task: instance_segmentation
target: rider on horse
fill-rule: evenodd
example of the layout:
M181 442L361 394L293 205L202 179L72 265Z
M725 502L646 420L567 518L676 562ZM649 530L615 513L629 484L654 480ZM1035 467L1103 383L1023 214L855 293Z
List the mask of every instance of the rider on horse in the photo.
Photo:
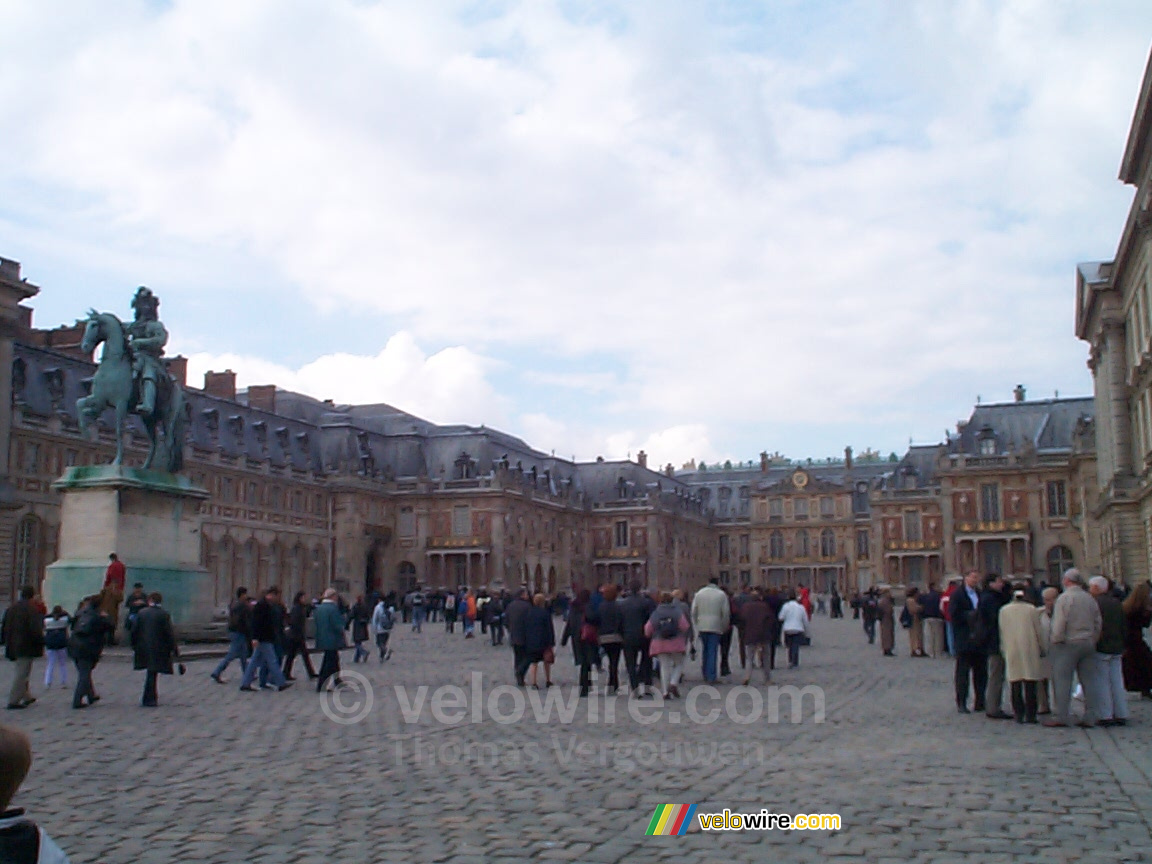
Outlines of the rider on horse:
M163 350L168 338L167 330L158 318L159 300L149 288L141 286L137 291L131 303L135 313L135 320L125 328L133 361L133 372L138 388L138 400L134 411L142 417L152 417L156 413L160 382L168 378L162 359Z

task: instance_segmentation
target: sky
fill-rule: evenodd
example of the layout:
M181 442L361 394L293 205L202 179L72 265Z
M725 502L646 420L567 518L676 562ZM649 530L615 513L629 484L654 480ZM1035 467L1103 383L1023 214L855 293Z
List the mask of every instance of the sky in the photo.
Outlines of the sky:
M171 353L188 355L190 384L210 369L235 369L240 386L269 383L339 402L386 402L430 420L497 427L562 457L619 459L645 450L653 464L756 459L762 450L801 459L937 442L981 401L1009 401L1018 383L1034 398L1091 394L1086 347L1073 336L1075 263L1112 257L1133 193L1116 179L1152 36L1146 0L874 0L867 2L712 0L420 0L153 0L51 3L0 0L0 252L43 289L34 302L37 326L71 323L91 306L127 317L134 287L147 284L159 295Z

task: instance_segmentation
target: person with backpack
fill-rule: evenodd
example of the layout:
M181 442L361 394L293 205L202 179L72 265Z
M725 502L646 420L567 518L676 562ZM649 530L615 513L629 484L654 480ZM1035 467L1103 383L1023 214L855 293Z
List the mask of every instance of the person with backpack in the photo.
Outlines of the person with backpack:
M665 591L660 595L660 603L652 613L644 628L645 635L650 639L649 652L652 657L658 657L662 694L665 699L680 697L678 686L683 673L690 623L680 604L674 598L672 593Z
M45 672L44 685L45 689L51 688L58 668L62 687L67 689L67 669L68 657L67 653L68 629L72 619L61 606L56 605L49 616L45 617L45 649L47 657L47 667Z
M382 598L374 609L370 624L379 652L379 660L382 664L393 653L387 648L391 631L394 625L394 614Z
M422 590L418 586L409 596L406 600L410 605L412 612L412 632L417 633L422 632L422 627L426 617L426 599Z
M78 678L73 697L72 709L81 709L92 705L101 698L96 694L92 678L92 672L99 661L111 626L110 618L101 610L99 594L85 600L74 624L73 633L68 646L69 652L76 666Z
M125 602L126 614L125 629L128 633L130 639L131 632L136 622L139 612L148 605L148 600L142 583L138 582L134 584L132 593L128 597Z

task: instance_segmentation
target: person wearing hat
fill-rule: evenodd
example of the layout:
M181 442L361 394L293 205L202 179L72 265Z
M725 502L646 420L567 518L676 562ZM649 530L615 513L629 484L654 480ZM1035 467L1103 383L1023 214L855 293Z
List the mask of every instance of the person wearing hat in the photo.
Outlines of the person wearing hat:
M317 608L314 614L316 650L323 651L323 656L317 684L317 692L321 692L325 687L329 678L334 678L337 687L340 683L339 651L345 647L344 634L344 618L338 604L338 592L330 587L324 592L322 601Z

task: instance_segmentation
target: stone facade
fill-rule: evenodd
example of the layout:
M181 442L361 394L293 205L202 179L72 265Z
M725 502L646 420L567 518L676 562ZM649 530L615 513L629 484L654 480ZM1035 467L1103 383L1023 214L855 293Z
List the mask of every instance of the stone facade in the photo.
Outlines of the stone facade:
M1152 269L1152 58L1143 79L1120 169L1120 180L1136 192L1113 260L1078 264L1076 272L1076 335L1089 344L1089 364L1093 377L1095 399L1098 497L1090 514L1099 527L1100 558L1104 575L1132 583L1152 576Z

